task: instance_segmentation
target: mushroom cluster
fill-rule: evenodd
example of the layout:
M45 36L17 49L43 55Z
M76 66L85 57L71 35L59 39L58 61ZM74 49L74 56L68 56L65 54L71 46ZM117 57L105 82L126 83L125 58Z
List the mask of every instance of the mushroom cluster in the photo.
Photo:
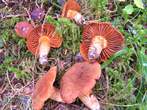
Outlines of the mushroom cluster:
M70 103L74 102L76 98L78 98L88 107L92 110L99 110L100 108L99 102L92 92L93 87L95 86L96 82L100 77L101 73L101 68L99 63L95 62L96 63L83 62L82 63L78 63L74 64L71 68L68 69L61 79L60 85L60 89L57 88L53 86L53 84L55 80L57 72L57 67L53 67L37 81L34 92L32 98L32 106L34 110L41 110L45 101L50 98L51 99L55 101L66 103Z
M55 66L50 68L50 70L41 77L37 82L34 89L32 99L32 106L34 110L40 110L43 106L45 101L49 99L49 98L56 101L64 103L72 103L78 98L89 108L92 110L100 110L100 105L96 97L93 93L92 90L96 84L96 80L100 79L101 73L101 67L99 63L106 61L110 57L115 53L123 48L124 38L122 34L115 28L111 24L106 22L86 21L80 12L81 8L79 4L74 0L67 0L64 5L61 16L62 17L75 21L78 24L83 25L82 40L80 47L80 53L83 58L82 62L77 62L69 68L65 72L60 81L60 88L54 87L54 83L57 75L57 67ZM40 64L48 64L48 54L51 48L58 48L62 45L63 40L62 36L56 31L56 28L53 24L45 23L39 26L33 27L29 22L23 21L25 22L20 22L16 24L15 29L16 33L20 36L26 39L27 43L28 50L34 55L39 57ZM38 9L33 16L38 17ZM41 17L45 16L43 14Z

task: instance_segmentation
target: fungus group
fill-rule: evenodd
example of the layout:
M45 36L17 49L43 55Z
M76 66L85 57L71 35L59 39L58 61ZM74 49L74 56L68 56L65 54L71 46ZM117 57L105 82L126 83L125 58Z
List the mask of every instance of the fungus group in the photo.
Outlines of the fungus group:
M100 79L101 73L101 67L99 63L106 61L111 56L118 51L122 49L124 42L124 38L122 34L115 28L111 24L106 22L86 21L80 12L81 8L79 4L74 0L67 0L64 5L61 16L74 21L78 24L82 25L83 30L82 35L82 41L80 45L80 53L83 58L81 62L77 62L67 69L63 76L61 78L60 83L60 87L58 88L53 85L55 81L57 74L57 67L55 66L50 68L50 70L41 77L36 83L32 97L32 106L34 110L41 110L46 100L51 99L58 102L67 103L72 103L78 98L89 108L92 110L100 110L100 105L96 97L93 93L92 90L96 84L96 80ZM15 30L18 35L26 39L27 43L28 50L34 55L38 57L40 64L48 64L48 54L51 48L58 48L62 45L63 40L62 36L56 31L56 27L52 24L46 23L42 23L44 24L34 27L28 22L24 21L23 22L17 23L15 27ZM36 18L37 14L31 15ZM35 13L39 10L35 9Z
M51 99L55 101L66 103L69 103L67 104L74 102L76 98L78 98L88 107L93 110L99 110L100 106L98 101L97 99L92 92L93 87L95 86L96 82L100 77L101 73L101 68L99 63L97 62L93 63L85 62L80 62L82 63L78 63L74 64L71 68L70 67L67 71L63 76L61 79L60 85L60 89L57 88L53 86L53 84L55 80L57 72L57 67L51 67L51 69L46 73L37 81L32 98L32 105L34 110L41 110L45 101L50 98Z

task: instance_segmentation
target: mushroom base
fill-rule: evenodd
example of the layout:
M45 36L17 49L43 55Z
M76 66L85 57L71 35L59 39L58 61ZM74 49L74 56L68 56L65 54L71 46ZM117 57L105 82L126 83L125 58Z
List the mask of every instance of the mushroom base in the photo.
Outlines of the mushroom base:
M106 48L107 44L107 42L103 37L99 36L95 36L92 40L91 46L89 47L88 54L88 59L91 60L97 59L100 55L102 51L103 48Z
M67 17L73 20L78 24L83 24L83 23L85 20L83 16L78 12L73 10L68 10L67 15Z
M51 99L58 102L64 102L61 96L60 90L54 87L54 91L50 98Z
M79 97L82 102L89 108L92 110L100 110L100 105L97 99L94 95L87 95Z

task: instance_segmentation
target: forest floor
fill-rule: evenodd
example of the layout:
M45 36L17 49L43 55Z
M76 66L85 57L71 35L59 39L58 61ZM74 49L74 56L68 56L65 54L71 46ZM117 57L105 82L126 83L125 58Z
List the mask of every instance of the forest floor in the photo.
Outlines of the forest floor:
M82 34L82 27L76 25L73 21L62 19L53 19L59 17L62 10L63 0L0 0L0 110L31 110L31 98L27 94L32 91L35 83L38 80L39 76L48 71L51 65L58 65L58 73L56 81L56 85L59 86L59 81L65 70L69 68L75 61L75 57L78 52L79 54L79 45L81 41ZM117 28L125 37L125 44L123 49L115 54L105 62L101 63L102 69L102 74L96 85L94 89L94 93L97 97L101 105L104 110L146 110L147 106L147 1L145 4L145 0L136 3L137 0L78 0L82 8L81 12L84 17L88 20L95 20L107 22L111 22L113 26ZM30 21L35 22L36 25L42 24L43 21L56 25L59 31L62 35L64 39L64 43L62 45L59 49L52 49L49 55L49 62L47 66L43 66L39 64L35 57L29 52L26 46L26 41L20 37L16 35L14 28L16 23L22 21ZM49 100L45 103L43 110L89 110L77 99L74 103L70 104L64 104L56 102ZM37 7L42 7L45 11L46 15L44 19L39 21L33 21L27 14Z

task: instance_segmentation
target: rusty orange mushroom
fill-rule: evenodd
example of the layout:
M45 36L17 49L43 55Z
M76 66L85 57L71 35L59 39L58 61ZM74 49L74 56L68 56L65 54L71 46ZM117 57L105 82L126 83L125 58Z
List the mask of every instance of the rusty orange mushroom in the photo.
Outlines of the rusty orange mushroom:
M55 80L57 71L57 67L55 65L54 67L50 67L52 68L38 80L35 86L35 89L33 93L32 100L32 106L34 110L41 110L41 109L43 106L45 101L50 98L51 99L59 102L63 102L61 97L59 89L55 88L53 85L53 84Z
M80 46L80 52L84 59L89 61L94 60L98 60L99 62L107 60L108 58L118 51L122 49L124 42L124 36L115 28L109 23L105 22L87 22L84 26L83 32L82 35L82 42Z
M59 33L56 32L55 27L54 25L50 24L46 24L39 26L33 29L29 34L27 40L27 44L28 50L34 54L35 55L39 56L39 62L42 64L46 64L47 62L47 56L49 52L51 47L55 48L59 48L61 45L63 40Z
M100 63L94 62L96 63L81 62L83 63L77 63L72 66L63 76L61 80L60 85L61 96L66 103L70 103L74 102L77 97L79 97L82 102L88 107L93 110L99 110L100 106L98 101L94 95L92 93L92 89L95 85L96 83L96 79L99 79L101 74L101 68L99 64Z
M18 22L15 26L15 31L18 36L25 38L27 38L28 35L33 28L33 25L26 21L21 21L23 22Z
M84 22L84 18L81 14L80 12L81 8L79 4L74 0L69 0L64 4L62 12L61 17L65 17L75 21L76 23L81 24Z

